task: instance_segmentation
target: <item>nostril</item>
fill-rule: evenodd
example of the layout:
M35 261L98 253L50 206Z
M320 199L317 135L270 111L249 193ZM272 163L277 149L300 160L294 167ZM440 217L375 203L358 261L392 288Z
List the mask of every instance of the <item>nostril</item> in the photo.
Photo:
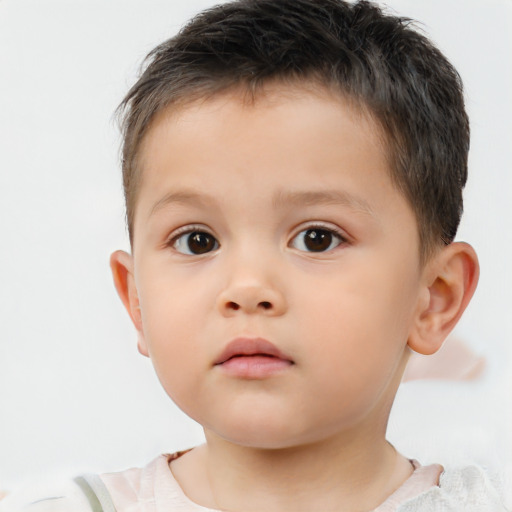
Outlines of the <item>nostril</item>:
M241 307L238 304L232 301L229 301L227 304L227 307L230 309L237 310Z
M272 307L271 303L267 301L262 301L264 302L260 302L260 306L264 308L263 309L267 310L272 308Z

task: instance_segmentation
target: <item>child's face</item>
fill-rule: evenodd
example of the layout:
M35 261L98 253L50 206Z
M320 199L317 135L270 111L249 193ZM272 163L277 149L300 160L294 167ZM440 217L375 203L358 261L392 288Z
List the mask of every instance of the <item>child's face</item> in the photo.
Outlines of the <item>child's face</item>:
M134 225L132 301L140 306L140 350L151 357L165 390L185 412L211 432L233 442L253 446L276 448L313 442L356 429L382 429L406 360L406 347L421 295L418 230L414 213L390 180L385 151L375 125L337 97L278 87L251 105L244 104L236 94L227 94L157 117L142 147L143 177L139 192ZM266 358L246 354L223 363L225 347L238 338L238 356L245 350L267 353ZM259 346L255 339L265 339L280 351L280 358L270 356L268 346Z

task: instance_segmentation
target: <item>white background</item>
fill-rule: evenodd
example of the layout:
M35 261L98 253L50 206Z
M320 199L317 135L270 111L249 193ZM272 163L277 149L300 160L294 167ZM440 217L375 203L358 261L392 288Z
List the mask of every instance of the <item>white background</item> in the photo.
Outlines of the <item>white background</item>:
M118 248L127 248L118 155L119 137L111 115L133 81L142 59L157 43L174 34L184 21L212 1L100 0L0 0L0 489L37 476L112 470L144 464L161 452L192 446L201 441L201 429L178 410L161 390L149 362L138 354L134 332L112 286L108 265L109 253ZM465 215L458 238L471 242L479 253L482 271L479 289L456 333L489 361L484 377L472 383L421 381L402 386L390 422L390 438L401 451L424 462L454 463L476 461L510 476L512 460L512 321L512 151L512 2L508 0L395 0L387 3L397 12L422 21L424 29L458 68L465 82L467 105L472 122L470 178L466 191Z

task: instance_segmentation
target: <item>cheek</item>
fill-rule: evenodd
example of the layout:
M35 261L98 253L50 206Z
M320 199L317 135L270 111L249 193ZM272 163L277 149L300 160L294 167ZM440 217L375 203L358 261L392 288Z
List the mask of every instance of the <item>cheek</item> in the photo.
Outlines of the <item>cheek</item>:
M307 359L316 367L326 369L325 376L339 376L342 381L363 390L373 382L377 385L382 385L391 375L402 355L407 339L413 316L415 291L415 281L393 266L382 267L365 265L362 272L344 272L336 279L325 279L320 287L318 276L314 277L316 286L306 287L312 292L302 297L303 304L299 309L309 312L296 320L311 339L307 345L311 349Z
M176 286L176 281L160 277L144 281L147 285L139 291L140 303L144 338L147 345L151 359L159 378L168 394L181 393L182 389L192 385L190 378L194 375L193 368L199 361L196 355L205 349L200 346L201 339L196 334L201 328L201 324L204 320L204 315L199 303L202 299L201 294L193 293L193 286Z
M203 283L192 275L169 272L161 265L154 265L160 272L147 272L141 279L145 286L138 288L141 311L145 334L155 343L162 343L165 338L177 340L190 339L190 332L199 327L199 323L204 315L204 304L209 298L202 287Z

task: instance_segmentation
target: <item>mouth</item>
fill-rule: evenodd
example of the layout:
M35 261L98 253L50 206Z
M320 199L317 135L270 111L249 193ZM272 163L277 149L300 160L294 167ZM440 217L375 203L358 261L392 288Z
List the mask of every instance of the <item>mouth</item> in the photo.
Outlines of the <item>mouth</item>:
M237 338L230 342L216 360L214 366L231 376L248 379L262 379L280 373L294 365L293 360L286 354L281 351L274 345L268 341L261 338Z

